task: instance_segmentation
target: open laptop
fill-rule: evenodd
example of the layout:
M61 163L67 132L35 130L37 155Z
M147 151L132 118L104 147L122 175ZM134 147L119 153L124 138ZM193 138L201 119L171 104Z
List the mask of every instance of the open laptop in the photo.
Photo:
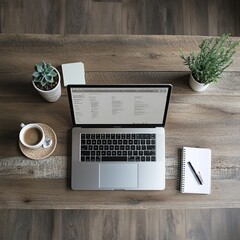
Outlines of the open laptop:
M73 124L72 135L72 164L71 187L75 190L163 190L165 187L165 135L164 126L166 121L168 108L172 86L167 84L156 84L152 85L68 85L68 93Z

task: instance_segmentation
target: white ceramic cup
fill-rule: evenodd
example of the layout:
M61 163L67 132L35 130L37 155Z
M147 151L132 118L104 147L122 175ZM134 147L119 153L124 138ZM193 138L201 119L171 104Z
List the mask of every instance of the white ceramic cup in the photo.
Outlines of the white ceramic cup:
M45 140L45 135L43 130L42 127L35 123L31 123L26 125L22 123L21 126L22 128L19 134L19 139L22 144L26 147L28 148L35 149L42 147L43 144Z

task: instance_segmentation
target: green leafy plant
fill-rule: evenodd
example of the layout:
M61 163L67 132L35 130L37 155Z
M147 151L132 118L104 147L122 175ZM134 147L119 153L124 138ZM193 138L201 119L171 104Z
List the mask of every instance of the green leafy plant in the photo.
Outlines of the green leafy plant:
M233 62L232 58L235 53L240 41L234 41L229 39L230 34L225 34L219 37L211 37L213 38L203 40L201 44L199 45L200 51L199 53L192 52L189 56L184 56L182 50L180 55L184 62L189 68L192 73L193 78L200 83L207 84L218 81L220 74Z
M41 63L35 65L35 70L33 74L32 73L33 81L37 87L43 90L50 90L54 88L57 84L58 79L55 77L57 77L57 73L54 68L51 64L48 64L43 61L39 62Z

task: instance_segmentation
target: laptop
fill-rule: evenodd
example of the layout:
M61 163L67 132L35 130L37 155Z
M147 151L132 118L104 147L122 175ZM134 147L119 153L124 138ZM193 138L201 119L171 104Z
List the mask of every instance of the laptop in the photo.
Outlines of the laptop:
M71 178L71 188L74 190L163 190L165 187L165 125L172 86L167 84L141 85L67 85L73 125L72 134L72 155Z

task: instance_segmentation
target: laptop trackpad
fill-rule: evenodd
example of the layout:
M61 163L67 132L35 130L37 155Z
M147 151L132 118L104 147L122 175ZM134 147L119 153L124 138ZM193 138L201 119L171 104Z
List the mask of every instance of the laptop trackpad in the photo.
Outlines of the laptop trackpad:
M122 189L127 188L134 188L138 187L138 165L136 164L125 164L111 163L107 163L105 164L100 164L100 188Z

